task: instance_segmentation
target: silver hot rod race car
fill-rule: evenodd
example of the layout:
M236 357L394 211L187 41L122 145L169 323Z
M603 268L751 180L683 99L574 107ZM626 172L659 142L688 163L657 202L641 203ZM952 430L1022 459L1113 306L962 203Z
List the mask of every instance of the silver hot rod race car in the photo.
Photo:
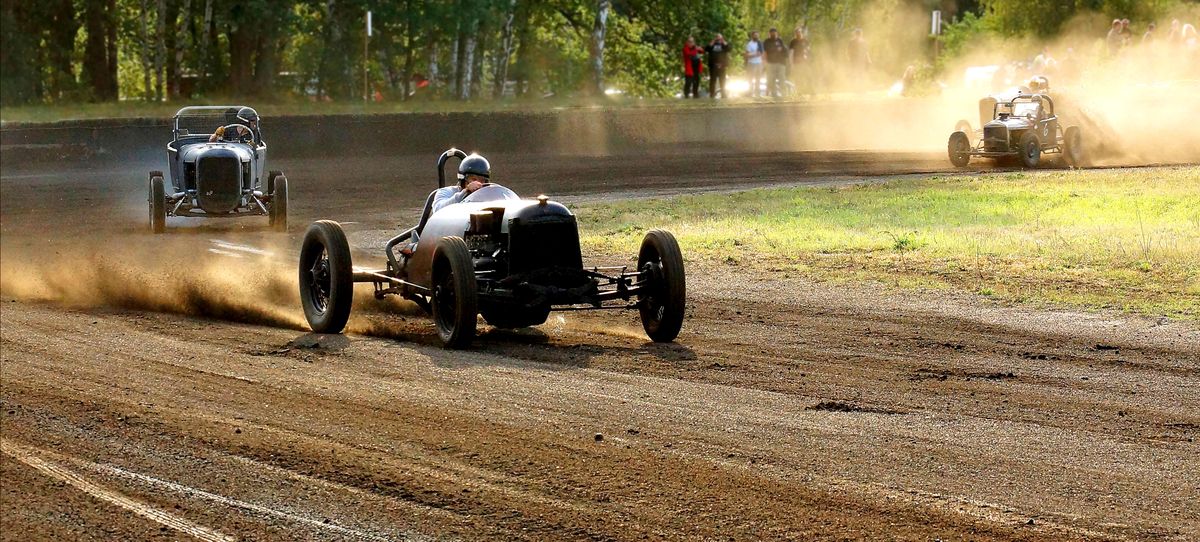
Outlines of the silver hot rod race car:
M364 270L353 268L347 239L339 223L323 220L311 224L304 237L299 258L299 290L305 317L315 333L338 333L348 324L354 283L372 283L376 299L394 295L413 301L432 315L441 344L452 349L468 346L476 334L478 314L496 328L516 328L543 324L551 311L614 308L638 309L646 335L655 342L673 342L681 328L685 309L685 274L682 254L674 237L664 230L651 230L643 239L635 267L584 267L582 260L576 218L566 207L543 196L521 200L513 191L498 184L484 184L457 203L432 211L436 191L428 196L419 224L389 240L385 246L386 269ZM469 159L464 152L451 148L438 159L439 186L446 187L444 168L448 158Z
M168 191L161 171L150 171L148 197L151 230L156 234L165 231L167 216L226 217L253 215L268 215L270 227L277 231L287 231L288 180L281 172L271 171L264 174L267 147L261 136L258 116L254 109L243 106L197 106L180 108L173 120L173 138L166 146L171 185Z
M1059 153L1068 166L1079 167L1083 160L1083 144L1080 129L1076 126L1063 126L1055 112L1054 102L1047 94L1018 92L1013 94L990 96L980 100L981 130L973 131L967 121L960 121L948 140L948 152L951 163L957 167L966 167L973 156L1001 159L1018 158L1024 167L1033 168L1038 165L1042 154Z

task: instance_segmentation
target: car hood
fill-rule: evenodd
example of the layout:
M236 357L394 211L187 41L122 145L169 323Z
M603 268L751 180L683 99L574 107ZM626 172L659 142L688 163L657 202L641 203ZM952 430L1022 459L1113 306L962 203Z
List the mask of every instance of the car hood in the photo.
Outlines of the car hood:
M241 162L250 161L253 156L253 151L246 145L238 143L216 142L207 142L186 146L181 153L181 159L185 162L194 162L200 157L214 151L222 151L218 154L227 155L231 152L238 157Z
M1033 120L1023 117L1010 117L1005 119L996 119L986 124L985 127L994 127L1001 126L1005 127L1009 130L1022 130L1032 128L1034 124Z

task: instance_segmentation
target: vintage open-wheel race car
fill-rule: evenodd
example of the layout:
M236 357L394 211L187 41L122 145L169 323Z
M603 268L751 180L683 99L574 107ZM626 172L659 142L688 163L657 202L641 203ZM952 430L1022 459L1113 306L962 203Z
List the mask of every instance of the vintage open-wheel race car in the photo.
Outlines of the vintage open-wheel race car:
M543 324L551 311L602 309L638 309L646 335L655 342L674 341L682 326L686 304L684 261L679 245L669 231L650 230L643 239L635 267L584 267L582 260L576 217L564 206L543 196L521 200L511 189L490 182L456 203L433 212L434 192L429 195L418 225L390 239L385 247L386 269L362 270L354 268L346 235L338 223L324 219L311 224L304 237L299 258L299 290L304 313L313 332L336 333L343 331L350 315L354 283L372 283L377 300L395 295L415 302L432 315L441 344L452 349L470 345L477 332L477 314L497 328L518 328ZM451 148L438 159L439 187L446 187L444 168L448 158L466 159L464 152Z
M971 130L970 123L964 120L959 121L949 139L947 148L950 161L955 167L966 167L972 157L985 157L999 160L1017 158L1023 167L1032 168L1037 167L1043 154L1059 154L1068 166L1077 167L1083 165L1084 153L1082 134L1078 126L1063 126L1055 111L1053 99L1044 94L1019 92L1011 95L989 96L980 101L981 130Z
M173 138L166 146L170 177L170 188L168 192L162 171L150 171L148 195L150 226L153 233L165 232L167 216L212 217L232 217L267 214L270 227L276 231L287 231L288 180L280 171L265 171L267 145L262 139L257 112L246 106L195 106L181 108L173 118Z

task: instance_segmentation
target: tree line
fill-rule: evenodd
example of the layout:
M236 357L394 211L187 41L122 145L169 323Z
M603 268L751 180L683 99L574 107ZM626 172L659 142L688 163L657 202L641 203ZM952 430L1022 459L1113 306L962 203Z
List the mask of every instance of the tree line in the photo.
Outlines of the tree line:
M0 0L0 101L4 104L95 102L121 99L164 100L300 97L319 100L362 100L366 79L370 94L390 101L417 98L470 100L553 95L598 94L611 87L636 96L659 96L677 93L681 44L691 34L704 44L716 32L724 33L736 47L744 44L747 30L778 26L785 36L795 25L808 28L815 48L841 40L852 28L874 21L877 29L899 11L917 14L908 28L889 29L927 39L928 27L919 14L942 8L949 21L967 11L995 19L1006 33L1047 33L1046 14L1061 22L1077 11L1130 3L1125 0L1077 0L1070 2L1003 0L533 0ZM892 49L891 37L882 36L871 45L885 55ZM373 35L367 39L365 18L372 11ZM1025 13L1034 4L1041 17ZM1157 6L1176 0L1149 0Z

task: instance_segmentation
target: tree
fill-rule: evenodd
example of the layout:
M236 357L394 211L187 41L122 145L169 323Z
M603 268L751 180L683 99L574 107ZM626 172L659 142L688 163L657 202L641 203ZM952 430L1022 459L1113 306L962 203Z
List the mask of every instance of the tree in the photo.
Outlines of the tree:
M86 0L84 9L86 38L82 70L83 77L90 89L92 99L98 101L112 101L118 99L117 60L118 53L117 32L118 23L116 0Z
M603 96L605 91L604 84L604 59L605 35L607 30L609 10L611 9L611 0L598 0L591 35L591 40L589 54L592 76L592 92L598 96Z

